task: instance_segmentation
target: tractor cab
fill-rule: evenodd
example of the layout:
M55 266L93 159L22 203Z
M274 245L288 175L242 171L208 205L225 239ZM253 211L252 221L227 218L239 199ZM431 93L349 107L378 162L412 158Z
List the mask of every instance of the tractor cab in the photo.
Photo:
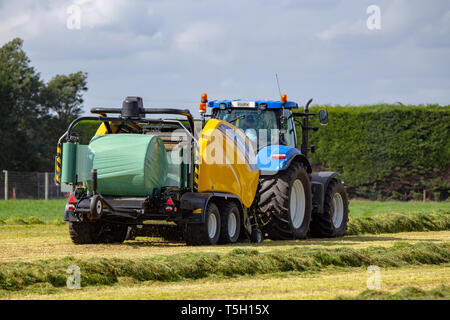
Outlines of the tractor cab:
M285 145L295 148L297 139L292 116L292 109L298 109L298 104L294 102L288 101L284 103L280 101L258 100L254 101L244 100L218 100L209 102L208 106L212 109L212 118L223 120L231 123L239 129L243 131L252 144L255 151L259 150L270 145Z
M311 130L315 131L319 128L309 126L309 117L314 116L319 116L320 124L324 125L328 124L328 114L326 110L322 110L318 113L309 112L310 99L301 112L294 112L299 109L298 103L288 100L284 93L279 101L269 100L218 100L208 101L207 95L203 93L200 106L200 113L204 119L207 107L212 109L211 118L228 122L243 132L250 142L257 158L259 168L263 174L271 174L288 167L292 159L300 157L310 171L310 166L307 157L308 151L315 152L315 146L308 146L308 133ZM297 139L296 122L301 128L301 142Z

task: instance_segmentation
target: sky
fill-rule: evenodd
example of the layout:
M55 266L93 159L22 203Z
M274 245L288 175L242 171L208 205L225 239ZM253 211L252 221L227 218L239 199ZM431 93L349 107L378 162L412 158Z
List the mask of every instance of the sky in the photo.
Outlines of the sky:
M289 99L303 104L308 98L313 98L315 104L364 104L387 103L419 104L436 103L443 105L450 105L450 1L446 0L303 0L250 0L228 1L200 0L147 1L139 0L71 0L21 1L0 0L0 46L18 36L24 40L24 48L32 64L46 82L56 75L80 71L88 72L88 91L84 96L86 113L92 107L118 107L126 96L142 96L146 107L175 107L190 108L196 115L202 92L207 93L210 99L279 99L279 94L275 74L278 74L281 90ZM367 10L374 4L380 11Z

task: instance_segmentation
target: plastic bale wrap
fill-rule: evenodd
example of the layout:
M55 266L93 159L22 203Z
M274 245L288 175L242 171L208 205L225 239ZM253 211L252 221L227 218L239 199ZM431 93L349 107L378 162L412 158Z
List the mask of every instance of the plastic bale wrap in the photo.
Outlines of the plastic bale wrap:
M97 169L98 187L98 192L103 195L122 196L143 196L152 195L154 188L158 189L162 187L166 179L168 172L168 166L167 157L164 145L161 139L157 136L149 135L121 134L123 135L107 135L95 136L89 144L89 148L93 155L93 159L92 168Z
M62 184L73 183L76 181L76 167L77 149L77 145L72 143L64 143L63 145L62 160L63 158L62 167L62 176L61 180Z

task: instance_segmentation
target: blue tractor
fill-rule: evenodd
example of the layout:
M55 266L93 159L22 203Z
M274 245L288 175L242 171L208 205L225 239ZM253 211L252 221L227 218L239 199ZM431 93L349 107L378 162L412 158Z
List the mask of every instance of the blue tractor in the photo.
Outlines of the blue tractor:
M317 131L318 127L310 127L309 121L310 117L318 116L322 126L328 124L328 114L326 110L321 110L317 113L309 112L310 99L302 110L298 112L299 106L296 102L288 101L286 95L282 95L280 101L256 100L226 100L202 101L204 108L200 110L204 122L206 105L212 109L211 118L227 121L243 131L250 141L256 154L257 164L260 171L259 185L252 208L256 222L264 236L272 240L303 239L308 236L315 237L336 237L343 236L347 229L349 200L343 182L337 177L338 173L334 172L312 172L311 163L307 156L309 152L315 152L315 146L308 146L308 133L312 130ZM296 129L296 123L301 126L302 138L298 139Z

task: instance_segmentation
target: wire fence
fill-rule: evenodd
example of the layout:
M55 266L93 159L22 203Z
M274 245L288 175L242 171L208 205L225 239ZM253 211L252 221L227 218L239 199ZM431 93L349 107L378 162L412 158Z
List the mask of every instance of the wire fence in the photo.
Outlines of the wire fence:
M50 199L65 198L66 194L60 191L60 186L57 186L55 182L55 176L54 172L21 172L0 170L0 200L13 199Z

